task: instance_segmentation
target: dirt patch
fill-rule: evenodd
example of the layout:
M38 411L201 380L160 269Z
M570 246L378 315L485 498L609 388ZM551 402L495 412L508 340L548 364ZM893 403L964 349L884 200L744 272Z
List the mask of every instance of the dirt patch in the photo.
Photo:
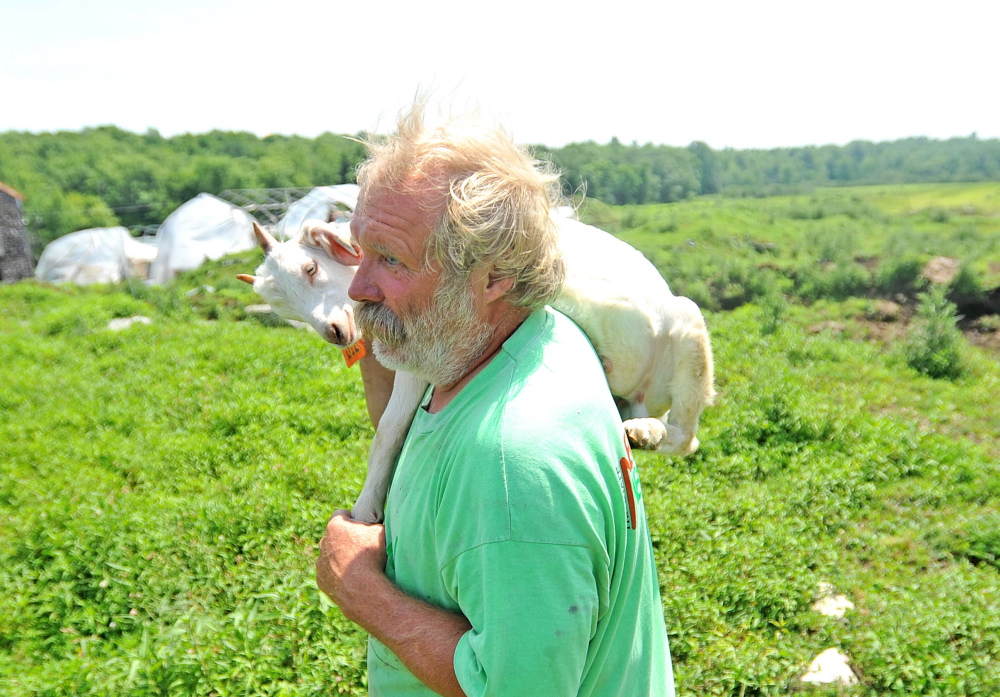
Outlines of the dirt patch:
M887 348L905 339L911 327L916 307L906 305L891 307L887 305L855 318L855 336L863 340L877 343ZM994 320L980 318L972 320L963 319L957 325L969 343L1000 357L1000 329L995 328L993 324ZM844 334L844 325L834 322L826 322L809 327L809 331L815 333L825 329Z
M857 321L861 331L861 338L866 341L873 342L886 346L891 345L904 339L909 325L905 322L891 321L882 321L862 318Z
M1000 330L995 329L989 322L982 322L983 318L971 321L960 321L959 326L969 343L986 350L995 353L1000 354Z
M878 267L881 258L877 256L855 256L854 261L870 272L875 272Z
M958 259L941 256L938 256L930 260L924 267L922 271L922 276L932 283L942 285L950 284L954 279L958 272L962 262Z
M904 317L904 307L898 303L887 300L878 299L873 301L871 310L866 315L866 319L882 322L897 322Z

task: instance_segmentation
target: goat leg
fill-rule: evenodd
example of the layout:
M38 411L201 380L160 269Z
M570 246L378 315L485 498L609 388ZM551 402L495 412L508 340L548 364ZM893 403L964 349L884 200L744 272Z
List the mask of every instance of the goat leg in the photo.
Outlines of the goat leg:
M397 458L401 450L413 418L428 385L426 381L409 373L397 371L389 401L379 423L369 454L367 474L364 485L352 512L352 517L357 520L370 523L382 522L384 514L385 501L393 476Z

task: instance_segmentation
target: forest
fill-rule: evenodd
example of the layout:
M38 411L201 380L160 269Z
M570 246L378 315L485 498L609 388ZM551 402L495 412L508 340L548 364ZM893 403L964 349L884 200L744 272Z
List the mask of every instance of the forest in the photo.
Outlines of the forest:
M136 231L159 224L175 208L202 191L215 194L231 189L306 187L350 182L364 149L356 136L325 133L315 138L220 131L164 137L154 129L138 135L109 125L75 132L35 133L11 131L0 133L0 180L25 195L24 207L36 254L50 240L74 230L121 224ZM552 161L561 171L567 196L585 197L613 205L668 203L714 194L730 197L759 197L810 193L818 187L914 183L1000 181L1000 140L971 136L946 140L914 138L878 143L858 141L847 144L761 150L713 149L701 141L685 147L631 143L573 143L560 148L532 147L540 158Z

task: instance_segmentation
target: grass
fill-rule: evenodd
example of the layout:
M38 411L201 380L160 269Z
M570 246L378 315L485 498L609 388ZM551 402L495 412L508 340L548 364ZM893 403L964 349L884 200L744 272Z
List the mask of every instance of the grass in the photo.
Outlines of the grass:
M0 695L272 695L365 694L364 636L318 593L312 576L317 544L329 513L352 502L360 489L370 437L359 377L313 333L263 325L241 311L257 297L231 275L255 267L259 252L212 264L166 288L52 288L29 283L0 287L0 634ZM962 344L962 374L937 380L910 367L901 345L882 343L870 331L870 299L802 301L779 290L725 312L709 312L721 400L702 417L701 450L683 460L638 453L680 695L836 694L834 688L805 688L797 680L813 657L833 645L848 655L860 681L854 695L990 695L1000 693L1000 461L997 356ZM740 237L732 226L790 206L785 200L692 203L674 218L680 235L698 211L722 209L719 219L706 218L720 246ZM811 611L820 582L830 582L857 606L839 621ZM105 329L110 318L146 314L154 321L117 333ZM736 245L729 264L744 254L782 256ZM879 246L845 224L845 236ZM633 214L661 216L659 206ZM886 213L890 233L897 214Z
M726 310L776 294L785 294L807 303L823 298L843 299L903 293L912 299L925 288L919 276L924 264L936 255L958 258L964 267L963 287L981 290L1000 286L1000 183L888 186L816 190L812 195L758 199L702 198L673 204L613 207L589 201L580 209L584 219L617 234L647 254L675 290L714 310Z
M180 322L140 301L131 307L154 317L154 324L113 334L103 327L131 298L120 293L65 292L24 284L3 290L0 443L3 559L0 571L0 692L11 694L242 694L330 692L340 681L348 692L363 686L363 639L317 592L311 574L316 544L330 511L351 501L361 482L366 444L371 437L359 384L314 335L247 323ZM65 321L72 312L82 320Z
M894 396L913 401L932 383L880 348L826 332L810 334L792 320L771 336L758 331L760 312L750 307L711 320L720 374L721 403L704 420L703 448L693 457L664 467L648 454L641 461L657 549L679 681L686 694L782 694L797 690L797 678L811 658L832 645L849 655L862 680L861 694L994 694L1000 685L999 590L993 505L1000 492L998 457L971 441L955 437L948 424L911 419L909 413L891 408ZM842 620L830 620L809 610L820 581L830 582L858 606ZM965 390L986 382L979 400L999 386L996 360L976 353L976 376L955 387L951 412L962 411ZM978 424L970 428L988 430L990 416Z

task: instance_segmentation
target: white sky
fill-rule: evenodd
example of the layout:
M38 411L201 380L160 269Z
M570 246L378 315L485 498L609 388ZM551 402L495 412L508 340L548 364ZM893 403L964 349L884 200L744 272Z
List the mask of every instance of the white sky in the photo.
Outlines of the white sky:
M685 145L700 139L714 148L772 147L926 136L940 139L977 133L982 138L1000 138L1000 0L838 0L613 0L609 2L533 0L478 2L474 0L170 0L0 0L0 130L53 131L111 124L139 133L154 127L165 136L216 129L315 136L324 131L347 133L386 128L422 85L461 107L477 105L507 125L520 142L557 146L587 140Z

